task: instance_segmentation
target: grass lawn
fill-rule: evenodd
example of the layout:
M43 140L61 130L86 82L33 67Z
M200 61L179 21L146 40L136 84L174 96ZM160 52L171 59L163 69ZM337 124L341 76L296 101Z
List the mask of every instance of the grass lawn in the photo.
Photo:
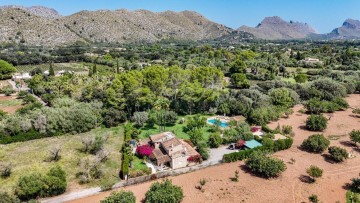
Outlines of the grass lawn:
M186 126L186 122L184 124L180 124L180 119L184 118L185 120L186 121L186 119L192 116L187 116L183 117L179 117L179 118L176 124L172 126L166 126L165 131L169 131L174 133L176 136L177 137L181 139L189 139L189 135L188 134L184 132L184 130ZM158 125L154 125L154 127L152 128L145 127L141 128L141 133L139 137L141 139L143 139L149 137L150 135L157 134L161 132ZM208 138L211 130L211 126L207 124L201 131L203 132L204 138L206 141ZM196 115L199 116L209 117L210 116L204 115Z
M289 82L293 84L296 84L296 82L294 78L293 77L287 78L282 77L281 80L285 82Z
M66 171L68 183L68 188L80 188L76 175L79 171L78 163L80 159L94 157L94 155L85 154L80 151L82 147L82 139L96 135L108 135L109 137L104 148L110 152L109 160L102 164L102 168L104 175L101 179L93 181L81 187L100 185L105 182L115 182L120 180L118 176L120 165L121 156L120 152L123 142L123 128L120 126L115 128L105 129L96 129L90 132L76 135L67 135L24 142L14 143L6 145L0 145L0 163L11 164L13 169L10 177L5 179L0 179L0 191L4 191L13 192L15 186L20 176L27 175L35 172L39 172L45 174L52 166L59 165ZM58 145L61 149L61 159L57 162L46 162L50 149Z
M348 191L346 194L346 203L360 203L360 194L356 192Z
M133 158L134 158L132 162L133 166L134 169L138 170L142 170L144 171L148 168L144 162L143 159L138 158L137 156L133 156Z
M14 106L21 105L22 103L22 101L18 99L12 99L8 100L0 100L0 108Z

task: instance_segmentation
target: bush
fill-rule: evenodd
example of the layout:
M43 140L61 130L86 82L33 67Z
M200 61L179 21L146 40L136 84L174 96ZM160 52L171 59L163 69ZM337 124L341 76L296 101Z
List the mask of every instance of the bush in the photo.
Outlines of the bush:
M294 78L297 83L305 83L308 79L308 78L307 74L297 74Z
M0 80L4 80L9 79L12 77L12 73L16 72L16 68L15 68L9 63L3 60L0 60Z
M354 178L350 181L352 181L351 186L351 188L355 190L360 191L360 178Z
M316 92L315 94L313 93L312 92L312 97L318 97L323 100L327 100L330 101L336 98L337 97L345 97L346 95L346 88L342 85L337 82L327 78L325 79L321 79L317 80L312 83L310 88Z
M10 177L10 176L12 172L12 166L9 164L2 164L4 165L0 165L0 177L2 178L6 178Z
M4 192L0 192L0 203L20 203L20 200L16 197L14 197L10 195L9 194Z
M97 135L97 136L89 138L83 139L82 142L83 146L82 151L86 153L89 153L94 155L101 150L102 150L105 143L107 139L107 137L104 137L100 135Z
M139 127L143 127L144 125L148 120L148 113L146 112L135 112L132 118L133 121L135 126Z
M209 147L214 148L218 148L221 144L222 143L222 139L219 133L214 133L210 134L210 135L208 139L208 143Z
M249 157L253 152L258 151L262 151L266 150L275 152L278 151L288 149L291 147L293 143L293 139L289 138L282 140L278 140L274 141L268 138L263 138L262 141L263 146L252 149L242 150L238 152L234 152L229 154L225 154L223 157L223 161L227 163L232 162L238 161L239 160L243 160Z
M122 191L118 192L113 192L104 200L99 201L102 203L134 203L136 202L136 198L133 193L134 192L128 191Z
M293 99L290 94L290 91L286 88L274 88L276 89L272 89L269 91L269 95L274 105L275 105L287 108L290 107L296 103ZM298 95L297 97L299 97Z
M313 203L318 203L319 201L318 196L314 194L313 193L310 197L309 195L309 201Z
M350 137L351 141L355 143L355 144L360 143L360 130L352 130L350 133Z
M154 149L149 145L141 145L143 146L138 146L136 149L136 154L141 158L145 156L148 157L150 156Z
M323 171L322 169L316 166L313 165L309 167L306 172L307 172L307 173L312 179L314 183L317 177L318 178L322 177Z
M37 173L27 176L22 176L19 180L16 187L15 194L22 200L26 200L35 199L39 197L46 197L58 195L64 193L67 185L65 172L58 166L53 168L45 175L37 174Z
M301 146L304 150L311 152L317 153L321 153L325 151L329 146L330 145L330 141L321 134L315 134L308 137L308 138L304 140Z
M103 115L104 119L104 125L107 127L113 127L117 126L122 123L126 121L126 114L125 112L114 108L110 108L105 111Z
M201 156L203 160L207 160L209 157L209 151L207 145L204 143L200 143L196 145L196 150Z
M322 131L326 129L328 120L322 115L311 115L307 118L306 123L306 127L308 130L315 131Z
M271 157L269 153L266 151L255 151L255 152L251 154L245 163L248 168L254 173L258 175L262 176L266 178L275 177L279 176L282 172L286 170L286 166L284 162L282 160L275 158Z
M331 156L332 159L337 162L342 162L346 159L347 159L349 155L348 152L344 149L339 147L333 146L331 147L329 147L328 151Z
M129 172L130 156L128 154L124 153L123 156L121 168L121 177L122 179L126 179L127 176Z
M171 181L167 179L160 183L158 182L152 184L150 188L145 195L145 203L180 203L184 197L182 188L181 187L172 185Z

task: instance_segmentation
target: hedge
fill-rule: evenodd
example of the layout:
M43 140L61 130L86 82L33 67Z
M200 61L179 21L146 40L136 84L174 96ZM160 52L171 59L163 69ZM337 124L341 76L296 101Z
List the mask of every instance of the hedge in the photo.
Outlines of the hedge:
M226 163L235 162L237 161L246 159L255 151L261 150L262 151L269 150L274 152L283 150L288 149L291 147L293 143L293 139L291 138L286 138L288 139L284 139L273 141L273 144L265 146L257 147L253 149L242 150L242 151L230 153L231 154L225 154L223 157L223 161Z
M129 172L129 168L130 158L128 154L124 153L123 155L123 159L121 169L121 178L124 179L125 179L126 176Z

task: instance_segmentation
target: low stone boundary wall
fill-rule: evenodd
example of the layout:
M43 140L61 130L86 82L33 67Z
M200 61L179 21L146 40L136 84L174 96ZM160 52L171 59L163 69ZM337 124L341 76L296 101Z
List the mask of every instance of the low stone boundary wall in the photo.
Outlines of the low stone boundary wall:
M115 184L111 189L115 189L123 187L141 183L156 179L179 175L195 171L206 168L210 166L218 165L219 164L223 162L221 161L216 161L212 162L204 162L204 163L188 167L171 170L162 171L149 175L133 178L131 178L127 180L121 181Z
M150 175L133 178L127 179L129 180L124 180L117 183L112 187L112 189L116 189L127 186L143 183L148 181L166 177L175 176L195 171L220 164L222 163L222 159L218 161L206 162L206 161L201 164L196 165L188 167L173 170L161 171ZM100 187L95 187L97 188L92 188L86 189L79 191L66 194L41 200L40 202L45 203L62 203L66 201L69 201L86 197L98 194L102 192Z

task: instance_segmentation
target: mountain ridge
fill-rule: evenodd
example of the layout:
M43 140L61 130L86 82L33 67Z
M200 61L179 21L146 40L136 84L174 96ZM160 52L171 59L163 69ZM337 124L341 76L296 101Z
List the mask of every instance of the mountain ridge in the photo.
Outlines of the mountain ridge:
M0 42L9 42L22 43L30 45L36 45L53 46L71 44L77 41L96 42L122 43L141 42L155 42L168 39L181 40L214 40L234 42L255 39L276 40L311 39L317 40L348 39L360 39L360 21L352 19L346 19L341 27L335 28L332 32L325 34L320 34L313 28L309 24L295 21L286 21L278 16L265 17L256 27L242 26L236 30L221 24L210 20L201 14L194 11L185 10L178 12L168 10L160 12L154 12L142 9L134 10L121 9L111 10L101 10L91 11L83 10L67 16L62 16L55 9L39 6L26 7L11 5L8 6L0 6Z

